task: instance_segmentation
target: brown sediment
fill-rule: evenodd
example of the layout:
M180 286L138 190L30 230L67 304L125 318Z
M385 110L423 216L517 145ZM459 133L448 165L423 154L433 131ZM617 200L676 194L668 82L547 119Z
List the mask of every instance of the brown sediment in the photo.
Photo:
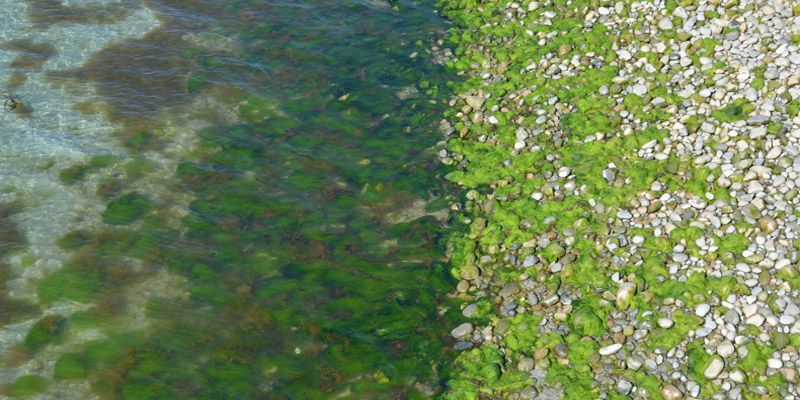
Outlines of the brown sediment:
M27 80L27 75L17 72L13 72L6 81L6 85L9 90L13 90L23 85Z
M34 70L41 68L45 61L57 53L56 49L48 43L41 43L26 39L17 39L3 43L0 48L20 53L11 63L11 67L15 69Z
M131 14L132 6L132 2L127 0L118 4L108 5L70 6L65 5L59 0L28 0L28 17L30 21L40 29L45 29L55 24L110 24L121 21Z
M112 122L120 124L129 132L153 131L159 128L164 108L177 104L187 104L187 99L199 93L190 93L187 82L199 61L190 50L196 46L183 39L187 34L203 32L208 28L211 18L237 18L214 1L150 0L145 2L146 6L153 10L161 23L159 27L140 38L112 45L96 53L81 68L47 73L51 81L68 87L72 81L94 83L97 95L103 100L91 106L83 105L75 109L85 112L95 113L101 108ZM44 18L53 14L56 21L69 19L76 7L66 7L54 0L30 0L31 8L45 8L35 11ZM133 9L124 5L112 7ZM212 119L215 114L206 114Z
M6 42L0 45L0 49L8 50L19 53L10 66L15 70L13 74L9 76L7 83L8 89L13 89L22 85L27 81L27 76L24 72L39 70L46 61L57 53L57 50L51 45L47 43L41 43L26 39L19 39Z
M106 103L108 116L112 121L137 130L148 130L156 126L156 119L161 116L158 111L166 105L180 103L187 96L185 78L194 62L173 55L161 53L165 51L174 51L185 47L182 38L160 29L150 33L143 38L112 45L95 54L79 69L51 72L50 77L56 80L60 79L86 81L94 83L98 94Z

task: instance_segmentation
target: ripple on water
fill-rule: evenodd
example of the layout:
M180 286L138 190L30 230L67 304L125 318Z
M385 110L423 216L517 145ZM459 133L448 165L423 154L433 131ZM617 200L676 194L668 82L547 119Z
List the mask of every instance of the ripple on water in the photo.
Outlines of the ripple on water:
M76 110L80 103L92 99L92 86L54 79L51 73L82 67L92 55L112 44L141 37L160 25L151 9L141 6L123 9L120 1L79 1L79 6L120 8L118 20L86 19L48 21L39 11L62 7L58 1L4 1L0 11L0 82L6 82L3 92L16 94L31 112L23 113L8 111L0 112L0 202L21 204L21 209L12 216L13 223L27 239L27 253L1 254L4 271L8 271L7 293L11 298L35 300L34 281L59 268L66 255L55 244L56 240L77 226L91 224L96 221L104 203L93 193L83 190L81 186L68 186L59 181L59 172L68 166L96 155L121 155L127 154L115 142L112 135L115 127L100 117L83 114ZM0 368L0 384L10 383L21 374L52 367L54 356L44 353L16 368ZM36 320L29 320L0 327L0 352L6 355L9 348L22 340ZM69 314L81 308L78 304L58 303L45 310L45 314ZM29 7L38 7L36 12L28 12ZM32 255L36 261L26 266Z
M48 72L77 68L82 65L96 52L113 43L140 37L158 26L158 21L148 8L139 8L127 18L115 24L91 25L76 24L54 25L45 31L36 31L27 17L25 1L10 1L0 8L0 44L27 40L53 49L53 53L42 65L39 71L28 72L26 81L12 90L34 111L26 115L10 112L0 113L0 181L3 191L0 200L20 200L26 208L15 217L29 240L32 252L40 259L60 258L53 241L65 233L73 220L87 210L96 209L97 200L75 188L65 186L58 179L58 171L72 164L98 154L122 154L110 135L114 127L99 117L95 118L80 113L75 108L80 102L89 99L93 91L88 85L83 87L80 94L48 78ZM13 77L15 70L12 65L19 55L12 45L0 49L0 81L7 81ZM25 273L36 273L34 268Z

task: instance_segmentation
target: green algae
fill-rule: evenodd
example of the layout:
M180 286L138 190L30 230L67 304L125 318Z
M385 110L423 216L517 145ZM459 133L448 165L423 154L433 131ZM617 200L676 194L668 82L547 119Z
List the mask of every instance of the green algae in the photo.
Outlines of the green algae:
M510 371L503 373L502 368L504 361L502 353L497 349L488 345L466 351L460 354L454 363L454 368L459 371L459 378L449 382L450 389L444 398L450 400L475 400L487 396L496 398L524 388L532 383L532 379L527 373L519 371Z
M688 314L681 311L676 311L671 317L674 322L674 326L667 329L654 329L653 334L653 338L648 343L648 347L654 350L659 348L667 351L677 346L687 338L688 332L699 328L703 323L702 319L692 314Z
M38 286L37 291L39 298L46 303L50 303L62 299L67 299L82 302L87 302L93 298L95 292L99 287L99 283L96 276L87 276L84 274L68 271L60 271L45 278Z
M40 394L46 391L48 384L47 380L41 376L33 375L27 375L17 378L9 390L9 396L16 398L24 398Z
M190 200L187 216L171 215L170 193L146 194L155 170L142 152L160 151L168 141L165 129L140 120L116 134L133 156L110 180L103 180L103 195L111 199L101 217L105 225L93 231L74 231L58 241L72 256L62 269L42 279L36 293L45 305L68 299L93 306L90 311L73 314L68 320L69 337L82 330L99 331L107 337L72 346L55 364L55 380L86 379L101 398L293 398L328 399L347 392L350 398L428 398L442 392L452 354L446 332L460 317L444 294L454 285L441 258L447 233L434 216L423 216L392 225L384 219L420 199L439 198L438 211L453 200L443 190L433 153L424 150L436 144L435 122L448 93L441 68L431 63L430 52L411 60L407 55L445 28L426 2L399 1L398 10L385 10L362 4L332 4L305 9L281 8L281 18L257 2L242 2L224 13L217 26L239 32L243 48L234 67L216 52L197 49L181 54L199 59L197 68L184 88L190 95L206 96L224 80L241 87L225 101L237 109L240 120L232 124L221 118L197 134L197 150L178 160L176 190ZM143 299L140 284L163 273L186 283L172 297ZM136 296L135 307L144 304L148 328L124 332L129 314L128 294ZM426 77L419 90L442 97L418 97L398 100L397 92ZM495 382L496 391L509 391L520 386L510 376ZM234 10L241 6L259 17L245 25ZM333 11L347 28L327 25ZM128 105L110 111L115 116L125 115ZM181 229L165 228L164 217ZM141 109L162 111L148 102ZM171 25L181 36L187 28Z
M87 162L78 163L70 167L63 170L59 173L59 179L66 184L73 184L83 179L90 174L91 174L109 166L115 162L117 158L110 156L94 156Z
M153 205L151 201L146 196L136 192L132 192L121 196L111 201L102 215L102 219L104 223L112 225L128 225L139 219L152 209Z
M749 114L753 112L756 108L747 99L737 99L721 110L717 110L711 113L711 116L721 122L732 122L744 120L748 118Z
M704 372L715 357L707 353L701 345L693 341L688 344L686 352L688 361L687 365L689 374L694 380L702 384L707 382L709 380L704 376Z
M598 391L591 377L592 364L591 360L597 353L599 346L594 340L586 339L578 335L567 335L565 342L569 349L568 357L569 363L567 366L559 363L553 363L548 372L548 378L555 382L560 383L564 390L564 399L575 400L597 397Z
M570 316L570 326L572 330L581 335L599 337L603 336L607 330L607 326L603 318L594 311L601 309L595 305L591 305L587 300L578 300L573 303L573 310Z
M57 361L54 366L53 379L58 380L81 379L87 377L87 371L86 362L80 354L74 353L64 353Z
M67 322L66 318L58 315L51 315L43 318L36 323L26 335L23 341L23 345L28 349L35 352L41 349L47 345L56 342L61 338L65 331Z

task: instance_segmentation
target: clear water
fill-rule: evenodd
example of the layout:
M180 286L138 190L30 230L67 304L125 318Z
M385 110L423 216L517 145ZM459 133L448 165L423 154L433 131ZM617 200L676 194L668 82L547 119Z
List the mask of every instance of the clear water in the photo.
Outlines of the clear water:
M0 114L0 396L57 399L232 399L429 398L441 392L450 355L446 332L456 316L445 294L452 286L443 261L447 198L431 148L437 141L436 123L448 78L427 49L447 28L430 1L363 1L0 0L0 80L17 101Z

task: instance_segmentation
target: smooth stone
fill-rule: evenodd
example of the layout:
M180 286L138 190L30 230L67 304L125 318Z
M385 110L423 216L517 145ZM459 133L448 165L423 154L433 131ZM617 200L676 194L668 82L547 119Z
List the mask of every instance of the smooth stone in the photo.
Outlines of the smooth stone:
M636 371L640 369L644 361L641 357L637 356L634 355L627 358L626 362L628 369L630 369Z
M463 338L472 333L474 329L472 323L466 322L458 326L451 331L451 334L454 338L459 339Z
M466 101L469 106L475 110L480 110L482 107L485 101L482 97L469 95L471 96L466 96Z
M605 346L599 349L599 354L603 356L605 356L613 354L617 352L622 348L622 344L617 343L611 345Z
M710 305L705 303L700 303L702 304L698 304L695 308L695 314L699 317L703 318L709 312L711 308Z
M631 282L624 282L619 285L618 291L616 295L616 304L618 309L623 310L627 309L630 305L633 297L637 289L636 283Z
M708 379L715 379L723 371L725 363L719 358L715 356L704 372L704 376Z
M534 360L531 358L527 357L523 357L519 362L517 366L517 369L524 372L528 372L534 369Z
M735 349L733 345L729 340L724 341L718 345L716 350L717 354L724 358L726 358L733 354L735 351Z
M675 385L669 384L662 388L662 394L665 400L680 400L683 398L683 394Z
M777 222L772 218L768 216L767 216L760 218L758 221L759 227L766 233L771 233L777 229Z
M617 384L617 392L621 394L626 395L632 391L633 385L632 383L628 381L623 379L624 380L620 380Z

